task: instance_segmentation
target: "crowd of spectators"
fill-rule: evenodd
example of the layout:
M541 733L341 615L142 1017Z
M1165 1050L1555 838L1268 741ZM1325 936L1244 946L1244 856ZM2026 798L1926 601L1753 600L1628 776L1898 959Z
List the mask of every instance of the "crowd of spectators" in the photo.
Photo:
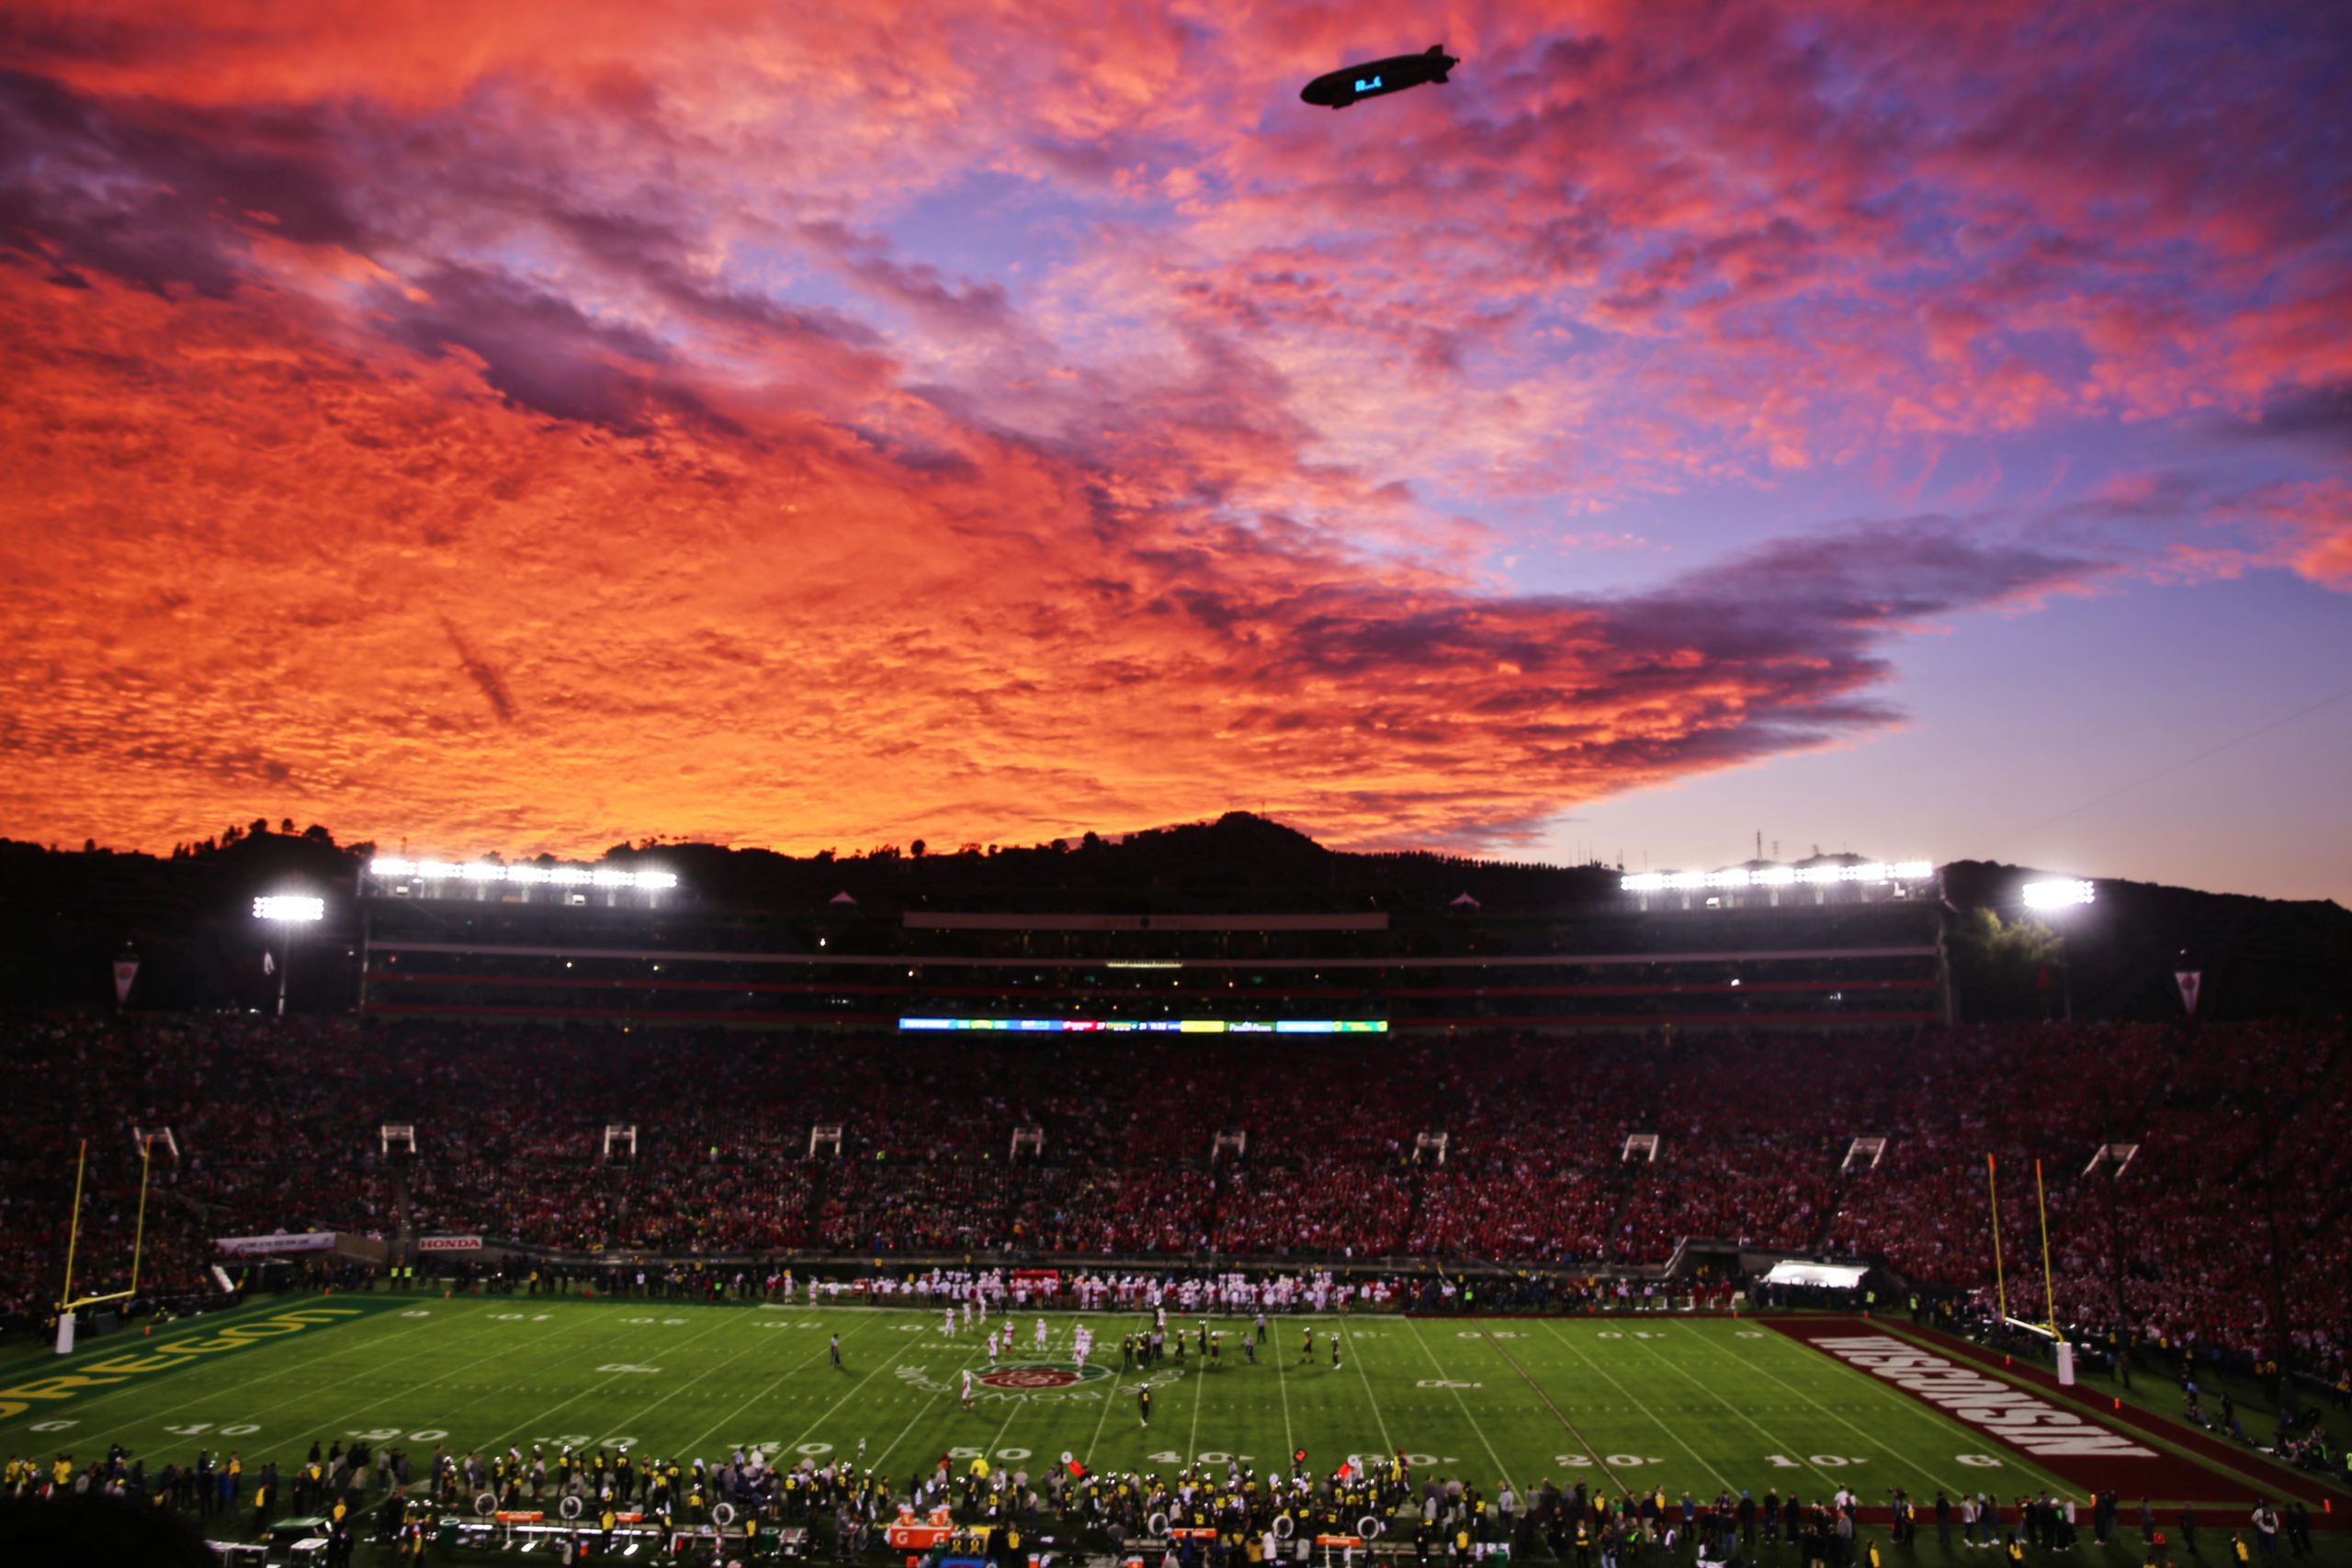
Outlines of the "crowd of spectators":
M1991 1180L1998 1179L2007 1296L2164 1343L2261 1347L2283 1305L2299 1352L2329 1364L2342 1353L2352 1286L2352 1059L2340 1031L2296 1025L2020 1026L1805 1036L1295 1040L841 1037L248 1019L17 1017L0 1023L16 1112L0 1126L0 1314L32 1321L57 1299L79 1145L87 1139L76 1292L126 1288L141 1196L136 1128L173 1131L152 1166L140 1260L141 1294L163 1300L215 1288L216 1237L312 1229L381 1235L475 1235L565 1252L718 1256L1049 1253L1085 1256L1475 1259L1572 1269L1665 1263L1687 1239L1879 1259L1909 1284L1991 1302ZM2039 1213L2047 1207L2055 1278L2043 1287ZM414 1128L415 1152L385 1149L387 1124ZM841 1128L840 1148L810 1149L818 1126ZM2096 1151L2130 1146L2122 1175ZM1853 1153L1863 1137L1885 1139L1881 1157Z

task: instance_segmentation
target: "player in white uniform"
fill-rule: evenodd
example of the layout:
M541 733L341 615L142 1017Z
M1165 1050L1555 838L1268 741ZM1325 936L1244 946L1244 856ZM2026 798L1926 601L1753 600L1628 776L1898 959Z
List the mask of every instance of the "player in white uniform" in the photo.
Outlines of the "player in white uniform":
M974 1384L973 1372L967 1368L962 1371L962 1407L967 1411L972 1408L974 1397L973 1390Z
M1046 1321L1040 1315L1035 1321L1034 1339L1036 1350L1042 1354L1046 1348L1048 1336Z
M952 1337L956 1331L956 1321L954 1310L952 1306L945 1310L943 1334Z

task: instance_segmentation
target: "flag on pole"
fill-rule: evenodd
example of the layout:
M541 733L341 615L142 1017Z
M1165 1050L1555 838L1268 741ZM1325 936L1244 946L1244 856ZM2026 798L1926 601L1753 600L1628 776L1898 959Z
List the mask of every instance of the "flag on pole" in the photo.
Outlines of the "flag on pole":
M135 959L121 959L114 962L112 966L114 985L119 1008L125 1005L139 968L139 962Z
M2183 970L2175 972L2176 982L2187 1013L2192 1017L2196 1016L2201 987L2201 970Z
M276 969L273 955L266 949L263 955L263 971L266 976L275 975Z

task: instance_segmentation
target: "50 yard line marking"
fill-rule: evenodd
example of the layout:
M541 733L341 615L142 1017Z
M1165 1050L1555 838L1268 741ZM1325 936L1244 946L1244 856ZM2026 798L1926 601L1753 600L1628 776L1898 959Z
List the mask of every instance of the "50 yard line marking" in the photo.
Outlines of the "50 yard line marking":
M1125 1378L1125 1369L1114 1374L1113 1387L1104 1395L1103 1407L1090 1442L1089 1450L1080 1459L1092 1469L1094 1451L1099 1448L1102 1431L1107 1423L1109 1411L1119 1391L1119 1386Z

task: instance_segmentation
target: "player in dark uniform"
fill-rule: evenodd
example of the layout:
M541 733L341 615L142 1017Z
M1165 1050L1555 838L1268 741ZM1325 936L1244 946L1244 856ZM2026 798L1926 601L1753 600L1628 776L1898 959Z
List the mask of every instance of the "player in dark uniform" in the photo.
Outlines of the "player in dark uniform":
M1142 1427L1148 1429L1151 1416L1152 1395L1149 1383L1146 1382L1138 1386L1138 1399L1140 1418Z
M1301 1364L1310 1363L1312 1359L1314 1331L1311 1325L1307 1325L1303 1328L1302 1350L1300 1359Z

